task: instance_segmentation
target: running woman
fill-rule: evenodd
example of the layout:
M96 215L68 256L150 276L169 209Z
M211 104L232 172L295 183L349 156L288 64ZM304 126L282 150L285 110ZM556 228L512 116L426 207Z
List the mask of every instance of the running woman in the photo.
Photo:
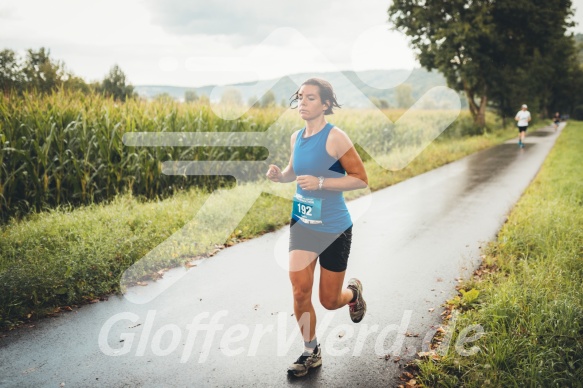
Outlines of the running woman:
M270 165L266 175L271 181L283 183L297 181L291 217L289 252L289 275L293 291L294 313L304 340L304 352L288 369L288 374L296 377L305 376L310 368L319 367L322 363L321 350L316 337L316 316L312 301L312 290L317 259L320 263L319 296L321 305L328 310L335 310L348 305L351 319L355 324L362 320L366 311L366 304L363 298L361 281L354 278L350 279L346 289L343 285L352 238L352 221L343 197L343 191L362 189L368 186L367 175L362 161L347 134L327 121L325 116L333 113L333 108L340 108L330 83L322 79L312 78L305 81L292 97L297 106L300 116L305 122L305 127L295 132L291 137L291 154L289 163L282 171L277 165Z

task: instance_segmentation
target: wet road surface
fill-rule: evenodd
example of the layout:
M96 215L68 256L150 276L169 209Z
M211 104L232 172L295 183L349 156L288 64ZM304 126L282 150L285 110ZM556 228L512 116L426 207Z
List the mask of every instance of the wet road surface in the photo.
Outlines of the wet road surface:
M286 269L288 228L237 245L201 262L155 299L145 304L136 304L123 297L111 296L108 302L85 306L76 311L40 321L32 328L19 329L0 339L0 387L92 387L158 387L163 386L216 387L265 386L396 387L403 365L422 349L424 337L430 338L440 321L441 303L455 295L456 278L468 276L479 263L480 247L494 238L510 210L533 178L559 135L548 128L527 137L525 149L518 149L515 140L476 154L349 203L350 210L361 217L355 220L352 251L346 278L357 277L362 281L369 312L360 324L351 323L346 308L329 312L319 305L316 281L314 297L318 322L317 336L322 346L323 365L299 380L286 377L286 369L301 353L302 347L293 312L291 290ZM129 290L133 296L146 295L162 285L163 281ZM185 269L175 269L164 275L167 279L184 274Z

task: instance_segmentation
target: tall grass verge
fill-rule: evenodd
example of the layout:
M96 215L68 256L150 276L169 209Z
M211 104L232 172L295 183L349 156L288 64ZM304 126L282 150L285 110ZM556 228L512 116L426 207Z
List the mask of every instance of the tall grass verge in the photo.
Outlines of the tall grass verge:
M569 122L537 176L513 210L495 242L488 247L483 264L474 277L461 287L466 290L474 289L479 292L478 300L459 314L451 343L455 343L462 328L475 324L482 325L486 334L472 344L481 350L472 356L463 357L450 347L449 352L439 360L425 360L420 362L420 375L417 380L428 386L437 387L583 387L583 181L580 169L583 164L583 122Z

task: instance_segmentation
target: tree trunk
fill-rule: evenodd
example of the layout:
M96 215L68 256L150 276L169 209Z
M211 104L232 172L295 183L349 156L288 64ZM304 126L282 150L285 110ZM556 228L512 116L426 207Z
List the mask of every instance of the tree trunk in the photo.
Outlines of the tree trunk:
M484 128L486 124L485 117L487 102L487 96L483 95L481 98L480 104L478 105L473 98L468 98L468 101L471 114L475 124L481 128Z
M487 96L485 93L481 98L479 109L479 111L476 117L475 118L475 122L480 128L484 128L486 125L486 116Z
M484 87L480 101L479 106L474 99L475 91L469 88L465 82L464 84L464 90L466 94L468 101L470 112L474 120L474 124L481 128L484 128L486 124L485 120L485 116L487 103L487 99L486 88Z
M474 99L474 93L468 89L465 89L465 93L467 97L470 112L475 122L476 118L477 113L478 115L479 108Z

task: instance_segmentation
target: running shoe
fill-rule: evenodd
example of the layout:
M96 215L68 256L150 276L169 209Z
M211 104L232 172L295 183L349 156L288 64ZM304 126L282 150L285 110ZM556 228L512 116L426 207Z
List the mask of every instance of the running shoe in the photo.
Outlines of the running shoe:
M320 346L316 346L313 353L310 355L301 355L293 364L288 367L288 375L292 375L296 377L300 377L305 376L310 368L314 368L318 367L322 365L321 349Z
M363 289L361 282L355 278L351 278L348 283L348 288L354 291L356 296L356 300L348 304L349 306L349 311L351 320L356 323L360 322L363 318L366 312L366 303L364 300L362 295Z

